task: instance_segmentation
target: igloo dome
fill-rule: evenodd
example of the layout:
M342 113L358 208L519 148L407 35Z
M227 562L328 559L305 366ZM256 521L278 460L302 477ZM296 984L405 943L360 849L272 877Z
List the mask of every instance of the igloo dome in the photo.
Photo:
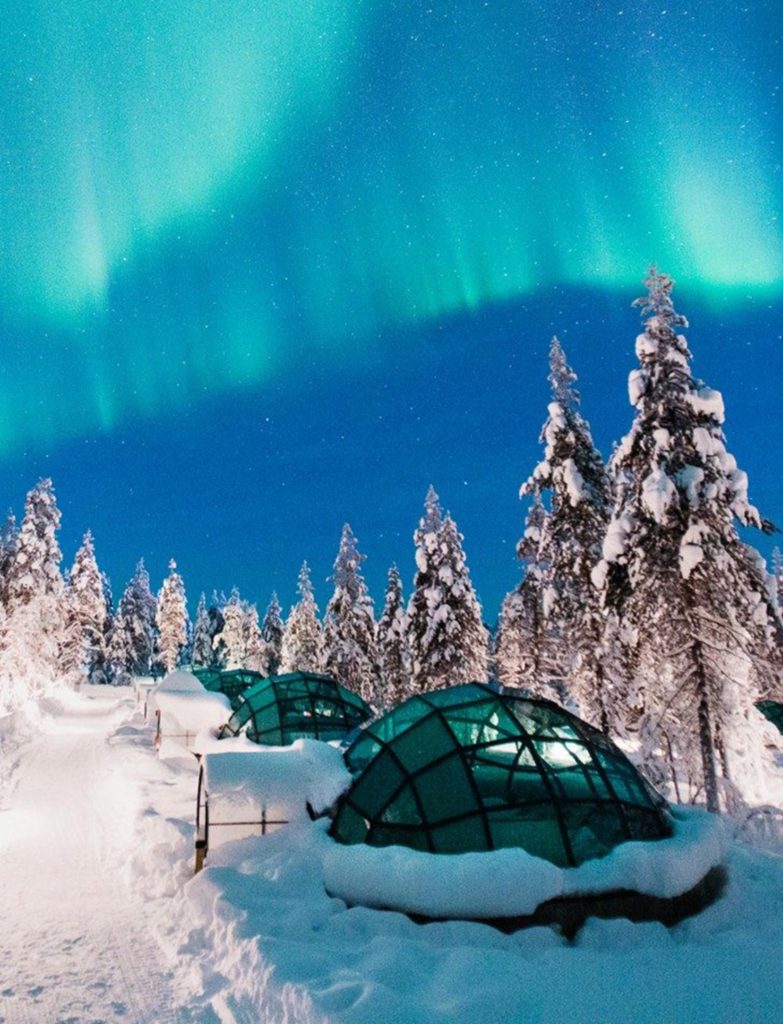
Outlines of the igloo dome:
M550 701L531 698L516 690L497 691L485 684L471 683L415 696L365 727L345 755L355 780L338 805L330 833L339 843L397 846L436 853L464 853L519 848L560 867L572 867L603 856L627 840L658 840L672 835L672 822L665 801L649 786L626 757L604 734Z
M236 696L237 708L222 731L221 736L236 736L244 729L249 739L260 744L273 745L287 745L302 737L328 741L341 740L372 715L372 710L359 695L350 691L328 676L306 672L297 672L265 678Z

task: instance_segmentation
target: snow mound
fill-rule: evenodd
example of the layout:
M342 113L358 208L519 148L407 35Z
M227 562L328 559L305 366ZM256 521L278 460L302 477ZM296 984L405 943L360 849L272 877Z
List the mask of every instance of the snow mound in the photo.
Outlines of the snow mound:
M627 889L654 897L671 898L684 894L699 882L709 870L723 862L727 835L719 819L700 809L675 809L673 836L655 841L630 841L619 845L608 855L565 870L520 849L505 849L482 853L432 854L395 846L383 847L330 843L324 850L323 873L327 891L353 905L395 909L436 918L481 918L527 916L550 899Z
M202 760L204 785L209 796L210 825L260 820L262 812L269 819L287 822L308 819L307 805L317 814L327 809L349 785L351 779L339 750L324 743L309 739L301 739L286 747L256 747L250 751L244 743L232 750L232 740L220 741L221 750L204 753Z
M230 701L224 694L207 692L202 688L200 692L182 691L157 691L155 699L157 712L160 716L159 755L164 758L182 756L183 748L191 749L199 736L204 730L217 729L227 721L232 712Z
M166 675L158 687L157 692L176 691L204 692L204 688L202 684L195 675L183 669L178 669Z

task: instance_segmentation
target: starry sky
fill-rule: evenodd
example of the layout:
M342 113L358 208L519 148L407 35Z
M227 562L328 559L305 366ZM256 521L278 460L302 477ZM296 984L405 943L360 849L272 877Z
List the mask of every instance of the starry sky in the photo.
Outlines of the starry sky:
M676 277L678 306L688 315L696 373L725 393L729 445L750 475L752 499L783 525L783 458L780 447L783 313L781 18L778 0L668 3L537 0L446 0L430 6L382 0L234 0L226 5L200 0L4 0L0 61L0 493L15 510L38 475L52 475L65 516L62 539L67 561L87 526L118 592L143 554L158 585L169 557L177 558L194 605L200 589L238 587L263 606L273 587L289 605L301 559L310 560L321 606L342 523L350 520L368 557L365 570L377 602L392 559L412 578L412 535L430 481L459 522L488 621L519 573L513 554L524 516L517 489L539 456L538 433L547 409L547 341L557 331L580 378L584 411L605 454L631 423L626 388L639 316L630 306L650 261Z

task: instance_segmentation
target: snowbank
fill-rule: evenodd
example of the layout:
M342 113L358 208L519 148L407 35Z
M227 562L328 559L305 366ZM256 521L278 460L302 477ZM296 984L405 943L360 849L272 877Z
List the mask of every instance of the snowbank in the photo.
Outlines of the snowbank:
M171 751L172 746L191 748L195 742L197 737L203 730L216 729L226 722L232 713L231 704L226 695L206 691L200 687L200 693L186 690L175 690L171 691L158 689L155 694L155 706L160 715L159 740L161 744L160 756L178 756L177 750Z
M309 739L301 739L287 747L266 747L228 740L219 741L218 749L202 755L202 784L209 802L209 826L208 845L211 850L223 842L274 831L292 822L309 820L308 806L317 814L327 809L350 784L351 777L338 750L324 743Z
M604 858L590 860L575 868L561 869L520 849L504 849L485 853L431 854L400 847L331 844L322 858L326 890L352 904L395 909L431 917L464 918L512 917L532 914L541 904L553 898L625 889L666 899L681 895L697 884L710 869L723 861L726 837L720 819L696 808L676 811L674 836L650 842L631 841L620 845Z

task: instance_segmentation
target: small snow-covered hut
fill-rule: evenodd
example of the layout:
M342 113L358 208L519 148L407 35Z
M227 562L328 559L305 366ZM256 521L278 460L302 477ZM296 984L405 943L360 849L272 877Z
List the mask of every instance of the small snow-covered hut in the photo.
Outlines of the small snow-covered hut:
M198 733L205 729L218 729L226 722L231 713L230 701L223 694L208 692L192 673L179 669L168 674L151 693L148 699L148 707L154 708L157 724L155 742L163 754L170 745L188 750L192 748Z
M201 757L198 787L196 825L196 871L200 868L209 850L228 841L274 833L291 822L302 821L319 815L328 809L351 781L339 750L326 744L303 738L286 747L261 747L242 737L209 746Z

